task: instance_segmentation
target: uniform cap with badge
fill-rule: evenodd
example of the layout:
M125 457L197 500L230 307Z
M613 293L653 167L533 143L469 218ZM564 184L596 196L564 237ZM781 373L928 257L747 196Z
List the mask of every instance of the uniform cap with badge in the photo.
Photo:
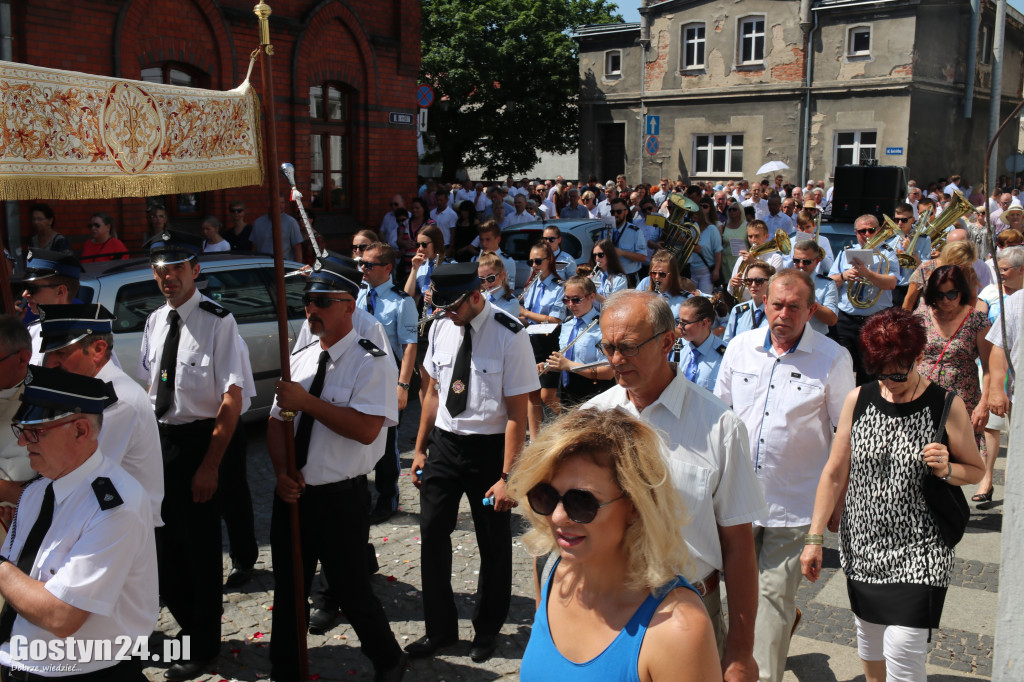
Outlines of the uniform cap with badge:
M362 278L361 273L335 256L318 258L313 265L305 286L305 292L345 292L355 296L358 292L360 283Z
M478 262L466 262L440 265L433 272L431 276L431 286L432 296L431 303L434 307L443 309L455 307L470 293L479 290Z
M71 345L92 334L112 334L112 322L117 318L101 304L70 304L68 305L40 305L39 310L41 346L40 353L58 350Z
M71 373L63 370L30 365L24 381L24 389L20 397L22 404L12 420L13 424L32 425L50 422L77 414L100 414L118 399L111 383L99 379Z
M182 263L195 260L202 251L203 241L202 237L178 230L166 230L152 240L150 252L150 260L152 265L157 267Z
M25 276L21 278L20 282L31 282L55 276L64 276L79 280L82 268L75 256L65 253L33 248L27 252Z

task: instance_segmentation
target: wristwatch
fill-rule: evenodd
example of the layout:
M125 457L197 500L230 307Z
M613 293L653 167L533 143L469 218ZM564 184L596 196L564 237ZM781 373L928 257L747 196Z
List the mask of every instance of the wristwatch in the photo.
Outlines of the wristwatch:
M505 482L507 482L509 477L509 475L506 471L501 474L501 480Z
M410 390L410 384L408 383L398 382L397 386L405 390Z

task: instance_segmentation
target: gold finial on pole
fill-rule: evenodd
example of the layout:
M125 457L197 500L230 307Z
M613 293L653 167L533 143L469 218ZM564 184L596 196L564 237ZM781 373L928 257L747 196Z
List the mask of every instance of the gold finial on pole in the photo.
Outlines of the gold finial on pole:
M254 13L257 17L259 21L260 41L261 46L265 47L267 54L273 54L270 42L269 18L272 13L271 7L261 0L254 8Z

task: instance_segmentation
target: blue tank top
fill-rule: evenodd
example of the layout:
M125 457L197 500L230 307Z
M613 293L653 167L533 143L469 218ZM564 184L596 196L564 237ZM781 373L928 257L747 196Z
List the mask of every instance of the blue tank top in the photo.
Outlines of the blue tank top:
M649 595L614 639L602 652L592 659L583 663L576 663L565 658L554 645L547 617L548 596L558 562L556 561L547 581L522 661L519 682L547 682L554 679L560 682L589 682L594 680L624 682L639 682L638 667L639 654L649 621L664 598L673 588L684 587L696 591L685 578L678 576L662 590L657 591L663 596Z

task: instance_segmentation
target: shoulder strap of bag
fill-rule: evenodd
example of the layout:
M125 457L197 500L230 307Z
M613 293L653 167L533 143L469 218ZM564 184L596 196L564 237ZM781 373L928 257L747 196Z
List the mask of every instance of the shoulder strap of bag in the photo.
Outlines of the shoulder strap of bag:
M944 405L932 442L942 442L942 438L944 434L945 425L954 395L953 391L946 391Z

